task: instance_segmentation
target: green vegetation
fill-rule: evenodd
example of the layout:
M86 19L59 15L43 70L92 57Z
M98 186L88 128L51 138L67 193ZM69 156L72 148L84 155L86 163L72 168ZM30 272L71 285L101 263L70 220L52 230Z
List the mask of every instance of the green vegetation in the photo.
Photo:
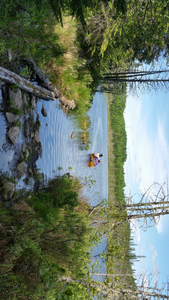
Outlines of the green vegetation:
M168 58L169 49L168 46L168 27L169 17L168 13L169 5L169 1L158 1L150 2L137 0L135 1L126 1L127 7L127 11L125 15L121 13L117 14L113 3L109 1L107 4L102 3L99 9L98 8L88 11L86 31L82 27L79 27L79 38L83 52L84 57L88 60L87 68L91 71L96 82L98 83L101 75L105 73L117 73L126 71L131 68L133 63L137 60L142 63L144 62L149 63L159 59L161 55Z
M44 0L40 1L36 0L3 0L0 4L0 29L1 33L0 42L1 47L0 54L3 65L17 71L23 76L29 79L30 75L30 71L25 59L28 61L33 58L39 65L42 69L46 69L47 74L51 76L53 83L58 85L64 94L70 99L74 99L78 104L79 111L87 109L90 105L91 93L96 90L98 86L104 79L106 74L123 72L124 73L131 69L136 60L140 63L152 63L157 60L162 56L168 58L168 28L169 18L168 14L169 6L169 0L149 2L139 0L133 1L122 0L120 1L111 1L105 0L100 4L98 0L88 1L57 1ZM22 60L22 71L19 67Z
M92 299L97 289L93 285L88 286L86 282L93 280L89 277L90 249L97 241L99 236L106 233L108 237L108 248L105 256L107 260L108 274L115 275L113 285L122 288L124 283L132 287L132 291L136 289L131 268L131 260L135 258L131 252L130 228L126 220L127 212L125 208L124 187L124 174L123 167L126 157L126 137L123 113L125 108L126 84L107 85L108 78L118 82L121 74L121 80L126 80L126 73L130 78L130 72L136 65L134 61L138 61L138 66L142 63L153 63L159 59L161 55L168 59L169 48L168 21L169 0L151 1L131 0L111 1L105 0L101 2L94 0L90 1L14 0L1 0L0 5L0 54L1 66L11 70L28 79L33 79L31 63L32 59L45 73L67 99L75 100L77 105L75 111L80 116L76 120L81 130L79 139L87 149L90 142L90 134L88 129L90 125L86 112L90 107L93 93L100 87L114 92L114 96L109 95L109 202L107 207L102 206L92 214L90 207L80 200L80 182L75 178L71 177L69 173L51 180L39 191L28 198L17 202L9 210L1 209L0 216L1 261L0 286L3 299L43 299L47 300L60 299ZM73 279L64 285L63 275ZM11 107L11 112L20 115L21 111ZM120 274L130 274L124 279ZM92 221L97 223L96 227L91 226ZM6 105L11 105L11 98ZM40 126L39 119L36 126ZM1 191L6 194L5 188ZM84 285L81 280L86 280Z
M77 178L74 178L68 173L62 176L54 178L44 185L44 189L32 195L26 199L17 201L10 210L1 209L0 214L0 236L1 244L0 249L1 255L0 288L3 299L38 299L63 299L58 295L62 293L67 294L68 288L63 291L64 287L62 282L59 281L60 276L71 276L74 278L85 278L89 271L90 256L89 249L98 241L94 230L90 225L91 220L88 216L88 210L87 205L81 204L80 193L81 185ZM73 296L73 290L76 290L76 284L74 284L69 294ZM52 294L55 298L50 298Z
M85 59L80 59L78 51L79 51L79 45L77 41L77 21L73 19L73 20L68 16L63 17L64 23L62 29L58 23L55 27L55 31L59 38L59 43L65 45L66 53L60 58L59 58L54 62L50 61L46 69L46 70L52 78L51 78L56 85L60 92L68 99L74 99L76 102L76 110L75 108L76 115L80 115L82 117L86 115L85 112L90 108L90 104L92 97L92 92L91 88L92 78L89 72L85 67L86 61Z
M106 256L107 254L107 273L110 275L107 280L120 286L123 285L129 286L135 290L136 286L131 266L136 257L133 253L133 243L130 234L130 227L128 221L123 222L120 226L116 226L116 221L119 222L124 218L127 213L123 206L123 211L116 210L115 207L119 205L125 206L125 201L124 188L125 186L123 166L126 159L126 133L123 113L125 108L126 98L126 84L115 84L113 88L114 92L114 95L110 94L107 95L108 99L108 108L109 112L108 121L108 155L109 189L109 196L107 212L108 219L108 223L113 223L115 228L108 233L108 246Z
M114 87L114 95L109 95L109 102L110 100L109 106L110 122L110 126L112 130L113 153L114 157L114 168L113 172L115 175L115 187L114 185L115 192L115 196L119 204L120 203L124 201L124 186L125 188L124 173L123 166L125 161L126 161L127 156L126 151L126 136L124 116L123 115L125 107L126 99L126 85L124 84L116 84Z

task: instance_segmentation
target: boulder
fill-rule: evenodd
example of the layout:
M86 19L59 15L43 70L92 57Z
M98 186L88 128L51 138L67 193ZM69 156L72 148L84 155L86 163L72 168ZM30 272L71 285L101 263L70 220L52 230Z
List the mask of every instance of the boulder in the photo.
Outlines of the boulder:
M35 141L37 142L41 141L40 140L39 132L37 130L35 133Z
M35 134L33 133L35 132L31 132L30 135L31 138L33 138Z
M44 117L47 117L47 113L45 108L42 106L41 112Z
M26 119L24 123L24 133L25 137L28 137L29 133L29 123L27 119Z
M22 144L22 152L24 153L26 149L25 144Z
M12 126L14 127L11 127L7 133L7 135L10 140L13 144L16 144L17 140L20 130L21 129L17 126Z
M19 163L17 167L17 171L20 178L21 177L26 173L27 167L24 161L20 163Z
M39 142L39 153L41 159L42 157L43 151L41 142Z
M16 108L19 109L21 107L22 103L22 96L21 91L20 89L16 89L16 92L11 89L9 89L9 97L12 102L11 106L12 108Z
M32 109L30 109L29 111L29 115L31 122L33 120L34 122L34 113Z
M76 104L74 100L69 100L64 97L65 96L60 96L62 97L59 97L59 100L61 104L62 104L69 109L74 109L76 106Z
M2 187L0 189L0 194L1 194L3 199L5 200L9 200L13 195L15 191L15 184L13 182L9 181L7 179L3 180L2 185Z
M5 116L6 114L6 118L9 123L13 123L19 120L19 116L9 112L6 112Z

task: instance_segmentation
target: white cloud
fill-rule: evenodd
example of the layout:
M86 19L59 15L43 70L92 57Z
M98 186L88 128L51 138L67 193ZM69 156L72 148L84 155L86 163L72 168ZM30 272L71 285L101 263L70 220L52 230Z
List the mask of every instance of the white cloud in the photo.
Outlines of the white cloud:
M156 258L158 254L157 253L153 245L151 243L151 247L150 247L152 255L152 259L153 271L154 274L158 274L159 270L158 269L158 263L156 262Z
M131 220L130 223L130 227L131 231L135 236L137 243L138 245L140 241L140 228L138 223L137 220Z
M140 244L140 248L139 249L140 254L141 258L140 256L141 270L141 274L145 273L146 269L146 260L144 256L142 255L144 254L143 251L143 246L144 245Z
M156 225L157 232L160 234L163 233L164 229L163 231L163 218L160 217L160 219Z
M135 97L131 96L127 98L127 104L125 114L125 118L127 134L127 161L125 165L126 178L128 186L131 181L131 176L133 176L132 181L133 183L137 184L139 190L143 192L154 182L163 183L166 177L169 172L169 143L168 143L165 131L165 126L163 126L163 120L157 115L152 118L150 109L145 109L145 102L138 100ZM164 230L163 226L163 222L161 220L157 225L157 230L160 235ZM129 176L129 168L130 170L130 174L134 174ZM133 193L136 191L132 191Z
M140 240L140 228L137 221L136 223L135 221L135 231L137 243L139 244Z

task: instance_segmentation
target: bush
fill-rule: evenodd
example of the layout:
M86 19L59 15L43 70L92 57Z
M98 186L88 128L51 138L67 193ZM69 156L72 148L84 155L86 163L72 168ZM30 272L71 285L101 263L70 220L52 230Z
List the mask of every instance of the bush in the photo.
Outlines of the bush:
M27 202L32 205L34 209L43 219L46 222L52 223L57 217L59 208L63 208L67 211L73 211L76 206L78 206L79 202L78 197L79 199L79 193L82 186L77 178L73 178L70 174L71 173L67 173L62 176L58 176L50 180L49 181L44 187L42 191L39 191L35 194L31 196L31 199L27 199Z
M80 212L79 204L76 210L73 209L77 203L81 185L78 179L73 177L68 173L52 179L45 185L43 190L32 196L32 198L27 200L29 204L22 200L15 203L14 206L7 210L3 209L0 210L0 240L3 241L0 246L1 261L0 282L1 298L5 300L24 299L34 300L39 299L52 299L46 295L54 292L59 294L62 289L61 283L58 282L58 278L64 273L68 276L75 278L84 278L88 274L91 254L89 250L95 242L95 229L90 226L90 218L88 213Z

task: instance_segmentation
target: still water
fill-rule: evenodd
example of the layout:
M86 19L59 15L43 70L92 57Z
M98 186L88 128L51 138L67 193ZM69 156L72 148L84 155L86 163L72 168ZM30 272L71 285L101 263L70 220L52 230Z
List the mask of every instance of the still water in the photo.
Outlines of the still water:
M108 143L107 120L107 100L104 94L96 92L91 109L88 113L91 120L91 125L89 129L91 136L91 143L88 151L79 147L79 130L76 126L76 123L73 117L67 117L63 112L58 102L47 102L43 101L43 104L47 112L47 118L43 117L40 112L42 107L42 101L38 102L37 106L40 116L41 125L40 134L40 140L42 144L43 153L41 158L37 162L37 167L41 169L41 170L48 179L54 176L55 172L61 174L68 172L70 167L71 167L70 173L74 176L79 177L83 182L86 176L89 180L89 175L97 183L90 188L86 186L84 193L90 200L90 204L94 206L102 199L104 198L108 199ZM102 162L94 168L87 167L89 158L89 154L95 152L103 153ZM71 135L74 130L75 136L71 140ZM58 167L63 168L58 172Z
M79 128L75 127L76 122L72 117L68 118L63 113L58 103L54 102L47 102L43 103L47 111L47 116L45 119L41 114L41 120L40 139L42 144L43 152L42 157L38 160L37 165L46 176L50 178L56 174L63 174L69 171L69 167L71 167L70 173L74 176L77 176L83 183L86 176L88 182L90 178L96 181L90 189L88 183L84 188L84 195L89 199L89 203L93 206L97 205L104 198L108 199L108 128L107 124L108 120L107 115L107 100L104 94L100 93L96 93L89 114L91 121L90 131L91 135L91 143L88 151L82 150L79 146L78 132ZM106 238L96 247L92 248L92 263L94 263L97 257L97 263L94 272L105 274L106 272L106 265L103 259L99 255L106 249L107 243L107 239ZM88 166L89 154L96 152L103 153L102 162L94 168L89 168ZM103 276L94 275L92 279L100 281L105 278ZM38 107L39 114L42 107L42 103L43 102L38 102ZM71 135L74 130L75 136L71 140ZM59 171L57 171L59 167L63 168Z
M79 135L82 133L78 127L74 114L64 114L60 106L58 101L47 101L39 100L36 106L36 112L39 113L41 125L40 132L40 143L41 141L43 151L41 156L36 163L37 166L47 179L69 172L74 176L78 177L83 183L85 183L83 191L85 198L89 199L89 203L93 206L97 205L104 198L108 199L108 129L107 124L108 120L107 115L107 100L104 94L99 92L95 94L91 108L88 113L91 121L91 125L89 129L91 143L88 151L82 147L82 141L79 140ZM17 144L13 145L8 144L6 149L6 122L3 114L0 114L0 125L1 129L0 136L0 172L7 172L11 176L12 168L18 159L17 153L20 153L19 149L21 148L23 141L23 129L21 128ZM89 155L95 152L103 153L102 162L94 168L88 168ZM107 240L105 239L99 246L94 248L92 254L93 259L106 248ZM102 269L100 273L106 273L106 267L101 258L97 258L102 266ZM25 176L24 176L18 181L17 188L25 187L23 180ZM41 113L42 103L47 112L47 117L43 117ZM94 184L89 187L90 180L94 181ZM70 138L73 131L75 134L73 139ZM95 280L101 280L96 275ZM2 101L2 96L0 92L0 101Z

